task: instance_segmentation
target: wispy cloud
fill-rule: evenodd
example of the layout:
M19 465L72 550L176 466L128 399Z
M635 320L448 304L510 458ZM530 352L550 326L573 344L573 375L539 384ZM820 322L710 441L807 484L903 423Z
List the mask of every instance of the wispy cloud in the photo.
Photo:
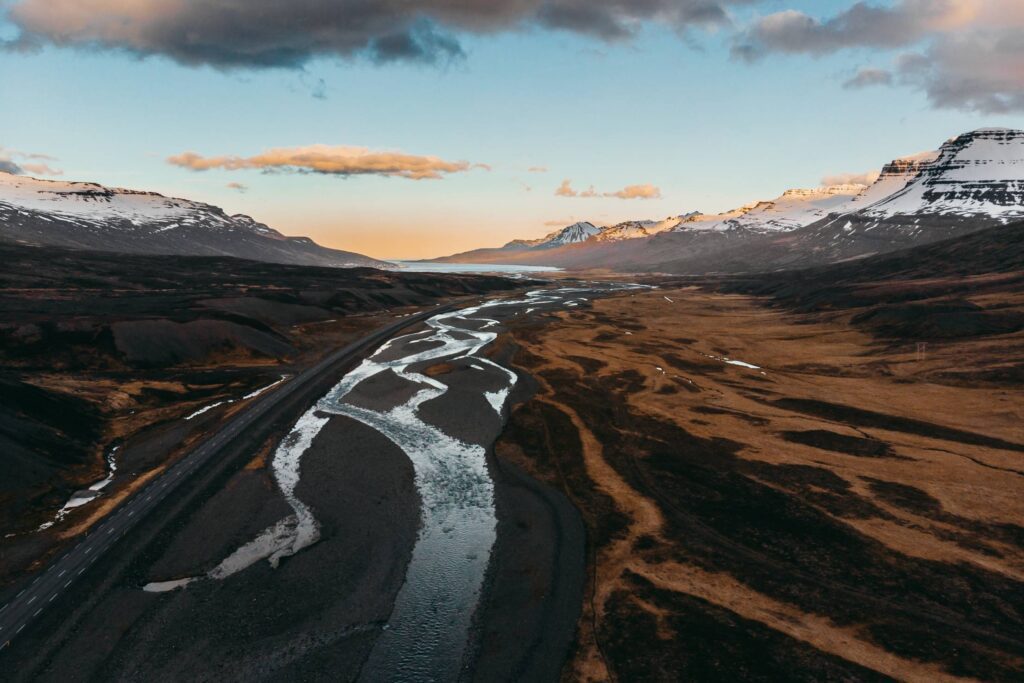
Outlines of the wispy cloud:
M226 188L236 191L240 193L244 193L248 191L248 186L242 183L234 182L230 182L226 184Z
M626 41L648 24L666 25L683 34L693 27L721 27L730 24L728 6L754 2L748 0L424 0L397 2L393 0L304 0L295 3L278 0L206 0L199 2L176 0L7 0L6 19L19 33L9 45L16 49L30 49L47 44L62 47L127 51L141 56L161 55L186 65L208 65L220 68L299 68L315 57L365 58L380 63L397 62L443 63L466 56L458 37L466 33L483 35L528 28L567 31L606 41Z
M620 190L613 192L603 194L607 197L612 197L620 199L660 199L662 195L659 187L649 184L643 184L641 185L630 185Z
M874 68L862 68L843 83L843 87L847 89L857 89L874 86L882 86L891 85L894 79L892 74L889 70Z
M529 173L547 173L549 169L545 166L532 166L527 169Z
M611 192L597 192L592 185L585 190L577 190L573 188L571 179L565 179L555 191L556 196L572 198L614 198L627 200L638 199L648 200L653 199L658 199L662 197L660 188L650 184L629 185L619 190Z
M195 171L204 171L215 169L234 171L252 169L267 171L302 173L313 173L342 176L371 175L406 178L414 180L439 179L448 174L465 172L475 167L489 168L482 164L474 164L464 161L447 161L434 156L421 156L395 152L379 152L360 147L319 145L311 145L302 147L270 149L250 157L228 156L206 157L194 152L186 152L167 158L168 163Z
M761 18L734 38L733 56L750 62L774 53L822 55L864 47L893 51L893 58L887 68L865 68L843 84L850 89L872 85L904 85L923 91L933 106L991 113L1024 112L1024 3L1019 0L897 0L888 6L858 2L831 17L820 19L796 10L781 11Z
M0 146L0 171L15 174L21 174L30 173L36 175L63 176L63 170L53 167L46 162L58 161L55 157L45 154L24 152L6 148Z

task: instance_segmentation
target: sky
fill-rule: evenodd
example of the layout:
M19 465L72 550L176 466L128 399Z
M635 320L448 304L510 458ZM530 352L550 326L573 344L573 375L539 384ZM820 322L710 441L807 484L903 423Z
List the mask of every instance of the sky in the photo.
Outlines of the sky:
M206 0L0 0L0 162L30 174L148 190L208 202L256 218L287 234L308 235L324 245L387 258L423 258L538 237L577 220L605 223L728 209L797 188L873 171L896 157L936 148L949 137L983 126L1024 127L1024 3L1017 0L896 0L864 3L845 0L425 0L416 4L394 0Z

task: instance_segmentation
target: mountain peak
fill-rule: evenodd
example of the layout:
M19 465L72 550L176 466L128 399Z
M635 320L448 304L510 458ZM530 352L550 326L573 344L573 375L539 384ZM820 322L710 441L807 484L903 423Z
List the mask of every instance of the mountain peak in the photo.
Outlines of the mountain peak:
M29 176L0 173L0 240L24 243L127 253L231 256L269 262L340 267L355 266L392 267L386 263L357 254L322 247L308 238L290 238L246 215L229 216L219 207L185 199L167 197L155 192L109 187L94 183L39 179Z

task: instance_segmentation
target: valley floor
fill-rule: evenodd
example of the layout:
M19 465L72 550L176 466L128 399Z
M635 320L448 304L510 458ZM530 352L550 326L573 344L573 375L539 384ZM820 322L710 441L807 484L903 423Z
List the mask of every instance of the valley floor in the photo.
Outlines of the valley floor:
M594 302L591 309L559 313L558 325L525 321L512 328L516 366L540 381L539 392L515 410L495 450L499 462L520 467L563 493L582 514L587 531L587 592L573 653L562 673L564 680L901 680L1014 679L1024 666L1024 388L997 368L1019 366L1024 354L1022 333L972 338L929 345L879 342L850 326L846 316L797 317L747 297L684 289L655 290Z

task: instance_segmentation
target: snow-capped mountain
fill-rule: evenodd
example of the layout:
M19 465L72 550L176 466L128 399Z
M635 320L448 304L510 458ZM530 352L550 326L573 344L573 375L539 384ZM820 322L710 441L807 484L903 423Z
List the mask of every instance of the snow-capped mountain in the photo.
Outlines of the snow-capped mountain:
M600 233L601 229L589 222L583 222L575 223L550 233L542 238L530 240L514 240L506 244L502 249L514 249L551 248L584 242L594 236Z
M988 128L961 135L943 144L934 160L921 166L918 173L901 189L862 209L864 215L888 219L900 215L935 215L965 217L983 216L1003 221L1024 216L1024 131L1007 129Z
M938 157L939 151L928 151L893 160L884 166L876 180L862 192L853 198L843 209L847 213L866 208L883 200L906 187L924 168Z
M517 250L540 248L551 248L591 241L598 242L610 242L647 237L676 228L682 222L700 214L696 211L684 215L669 217L661 221L643 220L626 221L609 226L599 227L589 222L578 222L551 233L542 238L530 240L518 239L508 243L502 248Z
M28 244L131 253L228 256L279 263L340 267L368 266L389 268L394 266L358 254L322 247L306 237L288 237L246 215L228 215L218 207L184 199L170 198L156 193L106 187L95 183L52 181L0 172L0 240Z
M542 240L538 246L542 248L550 248L567 245L581 243L600 233L600 228L589 222L584 221L575 223L560 230L548 236Z
M652 221L626 221L602 229L591 238L600 242L616 241L628 239L635 239L649 236L655 233L654 228L657 224Z
M949 139L937 152L897 160L886 166L878 181L844 211L808 229L808 235L798 235L800 241L816 245L816 251L831 258L845 258L887 251L957 236L995 225L1024 219L1024 130L985 128Z
M855 258L941 240L1024 218L1024 131L984 128L950 139L937 150L899 158L885 165L872 185L840 185L807 190L788 190L775 200L754 202L717 215L689 214L660 221L629 221L601 229L587 222L587 235L575 233L571 250L545 240L521 242L514 254L502 249L479 250L442 259L548 265L572 268L608 268L670 272L746 271L798 267Z
M675 227L675 231L699 230L718 231L743 230L755 233L789 231L818 221L832 213L842 210L866 189L864 185L838 185L812 189L790 189L774 200L755 202L721 214L692 216Z

